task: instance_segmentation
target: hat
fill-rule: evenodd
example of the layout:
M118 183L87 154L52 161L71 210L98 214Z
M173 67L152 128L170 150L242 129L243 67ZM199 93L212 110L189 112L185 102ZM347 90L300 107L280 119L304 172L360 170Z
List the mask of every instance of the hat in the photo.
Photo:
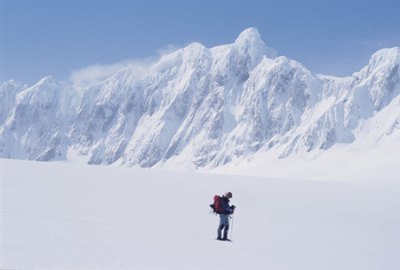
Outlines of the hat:
M232 198L232 193L230 192L228 192L224 195L228 198Z

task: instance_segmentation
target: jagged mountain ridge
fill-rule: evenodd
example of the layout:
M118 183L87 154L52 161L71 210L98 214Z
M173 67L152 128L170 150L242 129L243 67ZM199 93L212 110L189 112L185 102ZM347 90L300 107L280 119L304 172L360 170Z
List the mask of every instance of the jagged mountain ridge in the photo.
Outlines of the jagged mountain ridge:
M162 57L139 74L130 66L125 67L106 80L83 89L75 89L71 83L58 81L50 77L44 78L32 87L12 82L5 82L0 88L1 105L0 114L0 157L39 160L65 160L75 156L86 157L85 162L92 164L118 164L132 166L151 167L169 160L177 159L197 167L213 167L225 164L236 158L249 157L256 152L275 150L280 158L320 150L327 150L339 143L350 144L358 140L360 127L390 106L390 115L377 133L377 139L399 133L400 113L399 99L400 89L400 48L383 49L374 54L365 68L349 77L341 78L313 74L301 64L284 56L278 56L274 50L266 46L255 27L242 32L234 43L211 48L195 43Z

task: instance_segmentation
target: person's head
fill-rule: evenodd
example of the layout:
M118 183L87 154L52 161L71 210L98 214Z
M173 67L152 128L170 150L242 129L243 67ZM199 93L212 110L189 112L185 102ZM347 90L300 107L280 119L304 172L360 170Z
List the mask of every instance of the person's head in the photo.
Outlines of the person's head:
M225 194L225 198L226 197L230 199L232 198L232 192L228 192Z

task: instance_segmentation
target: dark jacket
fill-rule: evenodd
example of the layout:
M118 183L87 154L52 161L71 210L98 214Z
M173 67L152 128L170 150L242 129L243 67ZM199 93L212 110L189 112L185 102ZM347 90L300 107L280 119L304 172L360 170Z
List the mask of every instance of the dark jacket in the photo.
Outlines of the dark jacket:
M223 196L221 198L221 205L222 213L220 214L224 214L228 215L233 213L233 210L229 204L230 200L227 197Z

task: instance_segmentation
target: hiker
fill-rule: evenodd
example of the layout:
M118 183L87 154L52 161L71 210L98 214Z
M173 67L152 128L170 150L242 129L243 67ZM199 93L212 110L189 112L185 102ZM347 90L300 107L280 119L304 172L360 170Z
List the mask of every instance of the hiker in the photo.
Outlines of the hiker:
M232 194L231 192L227 192L226 194L220 197L220 210L218 214L220 215L220 221L219 225L218 230L217 240L230 241L230 239L228 239L229 221L230 215L234 213L235 206L234 205L230 206L229 204L231 197L232 199ZM220 236L222 236L222 232L224 229L223 237Z

